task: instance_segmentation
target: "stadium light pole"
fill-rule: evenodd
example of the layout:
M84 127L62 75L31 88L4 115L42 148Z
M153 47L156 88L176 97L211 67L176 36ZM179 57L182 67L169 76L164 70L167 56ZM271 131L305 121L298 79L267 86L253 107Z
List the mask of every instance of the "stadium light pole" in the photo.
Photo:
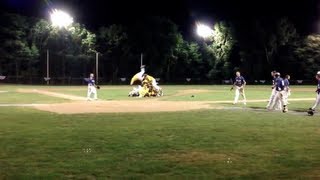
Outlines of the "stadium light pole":
M50 15L51 23L53 27L62 28L68 29L66 28L73 24L73 18L67 13L61 10L56 9L52 9L54 10L51 10ZM47 75L45 79L45 82L46 80L48 85L49 83L50 78L49 75L49 71L50 67L49 60L49 49L47 49Z
M49 49L47 49L47 78L46 76L47 80L46 78L47 84L48 86L49 84Z

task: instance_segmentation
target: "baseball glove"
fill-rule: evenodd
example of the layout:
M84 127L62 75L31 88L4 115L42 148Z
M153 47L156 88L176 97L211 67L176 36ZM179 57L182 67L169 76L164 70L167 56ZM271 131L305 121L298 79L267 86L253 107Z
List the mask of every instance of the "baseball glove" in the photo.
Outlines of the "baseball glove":
M97 89L100 89L100 86L96 86Z

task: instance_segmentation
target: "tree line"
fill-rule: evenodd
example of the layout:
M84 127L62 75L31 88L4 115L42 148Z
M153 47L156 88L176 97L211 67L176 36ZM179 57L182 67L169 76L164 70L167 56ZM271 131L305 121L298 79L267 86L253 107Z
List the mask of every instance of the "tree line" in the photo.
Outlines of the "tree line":
M46 56L49 49L50 63L50 77L60 77L64 78L71 77L86 77L91 72L95 72L95 53L99 52L99 77L103 78L105 83L117 82L121 77L129 78L140 69L140 55L143 54L148 73L161 79L165 82L174 82L180 79L189 78L197 79L207 82L218 80L229 79L234 76L234 72L240 70L249 80L262 79L269 79L271 70L278 70L285 74L289 74L295 79L311 79L316 71L320 70L320 34L301 35L287 17L281 18L274 21L262 21L258 19L243 23L235 22L219 21L213 25L214 35L210 38L191 41L184 38L177 25L169 19L164 17L145 17L129 24L117 24L101 27L95 31L90 31L83 25L75 22L71 27L59 29L54 27L47 20L27 17L16 14L1 13L0 18L1 25L0 30L0 75L19 77L46 77Z

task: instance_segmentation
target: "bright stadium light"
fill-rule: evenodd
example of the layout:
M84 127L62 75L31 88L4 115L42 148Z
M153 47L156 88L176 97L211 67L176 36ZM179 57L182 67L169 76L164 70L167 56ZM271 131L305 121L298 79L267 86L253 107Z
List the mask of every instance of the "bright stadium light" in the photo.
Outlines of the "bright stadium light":
M214 31L207 25L203 24L198 23L200 24L197 24L197 34L203 38L208 38L213 36L214 35Z
M62 27L66 28L67 27L73 23L73 18L67 13L60 10L54 9L50 14L52 25L56 27L62 28Z

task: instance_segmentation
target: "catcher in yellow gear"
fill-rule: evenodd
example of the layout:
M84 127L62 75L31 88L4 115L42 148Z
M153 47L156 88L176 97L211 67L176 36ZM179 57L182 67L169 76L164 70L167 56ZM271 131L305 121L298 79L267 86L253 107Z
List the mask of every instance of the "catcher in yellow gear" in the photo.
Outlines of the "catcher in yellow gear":
M139 97L143 97L158 96L162 96L163 94L162 89L158 86L156 81L155 78L149 75L144 73L144 67L142 67L140 72L134 75L131 80L130 85L141 85L141 88L138 89L139 93ZM130 92L129 95L130 97Z
M158 83L157 83L155 78L147 74L143 74L143 81L145 81L149 84L151 84L152 93L153 91L155 95L156 96L163 96L163 93L161 87L158 86Z
M141 71L133 76L131 80L130 85L141 85L141 83L143 80L143 76L145 72L145 66L143 66L145 65L141 66Z

